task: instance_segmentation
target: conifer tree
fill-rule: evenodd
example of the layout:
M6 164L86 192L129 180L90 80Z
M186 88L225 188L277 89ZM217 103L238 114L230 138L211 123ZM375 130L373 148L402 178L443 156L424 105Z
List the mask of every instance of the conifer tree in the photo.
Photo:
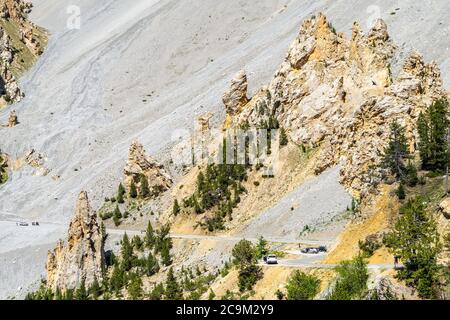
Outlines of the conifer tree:
M118 189L117 195L117 199L116 199L119 204L123 204L124 202L125 189L122 184L123 183L120 183Z
M281 147L284 146L286 146L288 143L288 139L285 129L282 127L280 130L280 138L279 142Z
M183 299L183 294L182 290L175 277L174 272L172 267L171 267L168 272L168 273L165 285L165 296L167 300L179 300Z
M180 207L177 199L175 199L174 202L172 212L174 216L177 216L180 211Z
M390 127L390 135L389 139L388 144L384 151L382 163L382 166L390 171L394 175L399 179L403 179L406 173L406 169L405 160L410 159L411 157L408 148L407 140L405 134L405 129L398 122L394 121Z
M418 291L420 296L427 298L434 298L435 293L434 286L437 282L438 268L437 258L442 248L435 221L426 213L423 200L419 198L415 198L408 201L401 209L401 216L390 233L385 236L384 242L393 254L400 257L405 267L405 268L398 271L399 278L406 280L407 284L414 286Z
M163 246L161 252L161 261L164 266L168 266L172 264L172 258L170 253L170 249L168 244L166 241Z
M138 194L137 195L137 191L136 186L134 180L132 180L130 186L130 197L134 199L135 198L136 198Z
M147 276L151 276L155 274L159 271L160 267L157 259L153 256L151 252L150 252L147 257L145 261L145 271Z
M97 300L101 293L101 289L98 281L96 277L95 277L93 282L89 289L89 293L92 297L93 300Z
M152 250L155 244L155 235L154 230L150 221L149 220L148 224L145 237L145 241L144 241L146 248Z
M141 197L145 199L146 198L150 196L150 191L147 177L143 174L140 177L140 184L141 188L140 193L141 191Z
M120 290L123 286L124 284L123 280L124 276L124 272L117 261L114 265L112 273L110 280L110 286L115 293L118 294Z
M113 219L115 226L118 226L120 224L120 220L122 217L121 211L120 210L118 206L117 204L113 214Z
M133 248L131 244L128 236L127 233L125 233L122 240L121 245L121 258L122 268L124 271L128 271L132 268L134 260L133 252Z
M447 167L449 160L449 148L448 143L450 122L449 119L448 102L444 98L436 101L426 110L425 114L421 113L418 118L417 127L419 135L419 139L418 148L422 162L422 166L424 169L443 172Z
M76 291L75 294L75 299L78 300L87 300L88 298L88 293L86 289L85 283L85 279L83 278L79 287Z
M425 170L429 165L431 156L430 141L429 125L425 116L422 112L419 115L417 125L418 134L419 134L418 148L422 163L422 166Z
M132 300L136 300L142 297L143 291L142 287L143 285L142 280L137 274L133 273L130 276L130 283L128 286L127 291L130 299Z

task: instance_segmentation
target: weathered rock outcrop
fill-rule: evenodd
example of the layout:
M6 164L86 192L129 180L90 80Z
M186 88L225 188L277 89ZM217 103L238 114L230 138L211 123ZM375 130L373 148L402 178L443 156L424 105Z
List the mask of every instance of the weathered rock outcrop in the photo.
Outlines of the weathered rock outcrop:
M235 77L231 82L229 90L224 93L223 97L223 101L227 114L234 115L241 111L242 107L248 103L247 92L248 88L247 81L247 77L245 71L241 70Z
M243 104L244 80L232 82L232 92L236 92L234 99L225 99L227 113L234 115L226 119L226 127L239 126L245 122L255 126L270 116L277 118L281 126L286 129L292 141L312 147L319 147L320 154L315 170L317 174L337 164L341 165L341 182L357 195L375 182L380 180L382 173L378 167L381 152L384 148L389 134L389 126L395 120L405 127L413 149L416 136L415 125L418 114L434 100L445 96L439 70L435 63L426 64L418 53L413 53L406 61L402 70L396 78L392 77L390 65L396 49L387 31L387 26L382 20L378 20L375 25L367 34L363 34L358 23L354 23L351 40L336 31L322 14L304 21L297 38L290 47L285 60L275 74L269 85L260 89L250 101L243 106L229 101L239 101Z
M19 122L18 123L18 118L15 110L11 111L8 118L8 122L7 126L11 128L12 127L16 126Z
M450 219L450 197L448 197L446 198L440 202L439 207L441 211L445 217L445 218Z
M49 169L45 167L44 162L44 156L36 151L35 149L31 149L24 157L24 162L37 170L37 174L42 176L46 176L50 171Z
M87 193L83 191L79 195L75 211L75 215L69 226L68 235L68 239L66 245L61 239L57 244L56 248L48 253L47 266L47 286L55 290L58 288L63 291L69 289L77 288L84 281L87 288L96 280L100 282L102 279L102 272L105 263L104 238L98 223L96 213L90 206Z
M33 6L31 2L27 1L19 0L4 0L0 2L1 7L0 12L0 18L14 21L18 25L19 29L20 40L36 55L42 54L42 46L39 40L35 34L35 30L36 26L30 21L29 21L27 17L31 10Z
M25 62L25 60L32 60L36 57L42 54L42 40L38 36L37 27L26 18L32 7L32 3L19 0L0 0L0 19L7 20L18 33L14 35L16 43L14 47L11 40L12 34L8 34L4 28L0 27L0 95L6 103L10 103L19 102L24 96L17 83L16 77L21 73L26 66L21 64L31 63L29 61ZM22 42L23 46L17 45L18 42ZM25 52L29 52L30 58Z
M128 160L124 170L124 181L126 190L129 191L132 183L134 183L139 193L141 190L141 179L143 176L147 180L150 194L155 196L164 191L168 190L172 185L172 180L162 165L158 163L148 155L146 153L142 145L139 142L135 141L130 145Z

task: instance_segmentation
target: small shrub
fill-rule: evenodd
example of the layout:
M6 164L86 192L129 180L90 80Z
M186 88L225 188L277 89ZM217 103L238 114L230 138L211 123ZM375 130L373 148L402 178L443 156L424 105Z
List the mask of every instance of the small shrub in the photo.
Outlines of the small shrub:
M360 249L364 257L368 258L372 256L376 250L380 248L381 244L377 235L373 234L375 235L370 235L363 241L360 240L358 243Z
M403 183L400 183L400 184L397 190L396 189L396 194L399 200L404 200L406 197L406 191L404 186Z
M307 274L296 269L291 275L286 286L288 300L311 300L319 293L321 281L316 277L312 275Z

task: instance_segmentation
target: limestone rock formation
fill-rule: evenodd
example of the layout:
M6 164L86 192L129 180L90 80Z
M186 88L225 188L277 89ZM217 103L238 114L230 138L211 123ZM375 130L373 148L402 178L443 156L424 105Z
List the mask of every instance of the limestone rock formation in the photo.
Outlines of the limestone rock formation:
M24 159L25 163L34 168L37 169L38 174L42 176L46 176L50 171L49 169L44 166L44 156L36 151L35 149L31 149L24 157Z
M444 216L448 219L450 219L450 197L448 197L446 198L440 202L439 207Z
M146 153L143 147L144 146L135 140L130 146L128 160L124 170L124 181L126 190L129 191L132 183L134 183L139 193L141 190L141 177L147 178L150 194L155 196L169 189L172 185L172 180L162 165L158 163L148 155Z
M2 0L0 3L1 8L0 11L0 16L2 19L6 19L14 21L19 27L20 40L36 55L42 54L42 50L40 41L37 38L34 31L36 27L32 22L28 20L27 15L30 13L33 6L31 2L27 1L19 0Z
M8 122L7 126L10 128L16 126L19 122L18 123L18 118L15 110L14 110L12 111L11 111L8 118Z
M344 34L336 31L322 14L304 21L297 38L290 47L285 60L276 72L269 85L260 89L247 104L244 93L247 85L245 76L241 73L232 83L232 89L224 95L224 100L227 113L233 116L226 119L226 127L239 126L246 122L254 127L271 116L277 118L281 126L285 128L292 141L296 143L318 148L320 155L315 168L316 174L338 164L341 168L341 181L356 197L370 185L379 181L383 173L377 168L380 161L380 153L385 147L391 122L395 120L404 125L413 149L417 133L413 130L418 114L436 99L446 96L438 68L435 63L426 64L418 53L413 53L405 62L403 68L397 77L393 78L390 67L396 48L387 31L387 26L382 20L378 20L375 25L367 34L363 34L358 23L354 23L351 39L346 38Z
M213 116L214 115L210 112L207 113L202 115L198 118L198 123L200 131L205 132L207 132L210 128L210 120Z
M0 94L3 98L4 102L9 103L19 102L24 96L17 83L16 77L21 73L26 66L20 64L25 64L25 60L34 60L25 54L26 50L31 57L36 57L42 54L42 40L38 36L37 28L32 22L27 19L27 14L31 11L32 3L19 0L0 0L0 19L7 20L11 25L15 29L16 33L9 33L4 28L0 27ZM15 45L13 46L11 37L15 37ZM23 46L17 45L18 42L22 42ZM25 51L23 47L27 48Z
M0 56L1 60L0 65L0 95L5 96L6 102L18 102L22 99L23 95L18 86L16 79L11 70L11 63L14 61L15 51L11 44L11 40L3 28L0 27Z
M77 288L84 279L87 288L96 280L100 282L102 279L102 272L105 263L104 238L98 223L96 213L90 206L87 193L83 191L79 195L75 211L75 215L69 226L68 235L68 239L66 244L61 240L58 242L56 247L53 251L49 251L46 265L47 273L47 286L55 290L58 288L62 291L69 289Z
M247 77L245 71L241 70L235 77L232 81L229 89L223 96L223 101L227 114L233 115L239 112L243 106L248 103L247 92L248 87L247 84Z

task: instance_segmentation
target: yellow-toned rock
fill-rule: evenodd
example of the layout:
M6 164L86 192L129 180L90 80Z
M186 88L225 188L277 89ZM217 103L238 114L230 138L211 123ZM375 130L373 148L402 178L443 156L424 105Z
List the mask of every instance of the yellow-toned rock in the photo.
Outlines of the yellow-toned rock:
M444 216L448 219L450 219L450 197L446 198L440 202L439 207Z
M68 232L68 237L66 245L61 239L57 244L53 251L49 251L46 265L47 273L47 286L55 291L58 288L62 291L79 287L84 280L86 288L92 285L95 280L101 282L103 276L102 272L105 262L104 239L99 225L97 221L97 214L90 206L87 193L83 191L79 195L75 211L75 215L70 224Z

